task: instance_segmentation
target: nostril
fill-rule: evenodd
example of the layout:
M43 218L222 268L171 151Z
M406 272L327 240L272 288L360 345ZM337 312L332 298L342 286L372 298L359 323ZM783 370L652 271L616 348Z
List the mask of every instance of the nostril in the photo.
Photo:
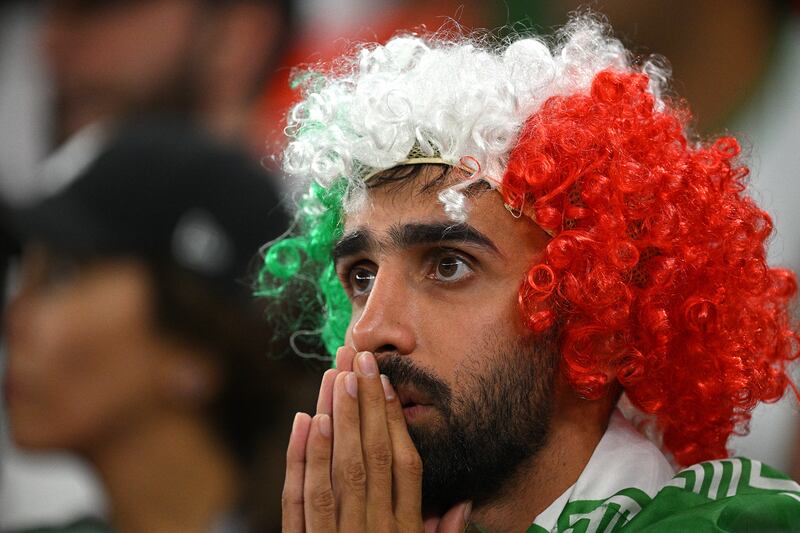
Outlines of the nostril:
M399 352L399 351L396 346L390 344L386 344L381 346L375 350L374 351L375 354L388 353L390 352L395 353Z

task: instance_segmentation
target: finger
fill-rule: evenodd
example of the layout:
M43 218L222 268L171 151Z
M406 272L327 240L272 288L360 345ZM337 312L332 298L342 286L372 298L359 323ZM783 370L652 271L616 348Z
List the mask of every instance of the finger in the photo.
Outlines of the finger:
M282 497L282 532L287 533L302 533L305 529L304 524L303 493L306 444L310 427L311 419L307 413L296 413L287 449L285 480Z
M437 533L437 529L439 524L441 520L441 517L432 517L425 520L423 524L423 529L424 533Z
M333 385L335 378L338 373L337 369L328 369L323 375L320 387L317 404L316 413L332 415L333 403Z
M392 447L387 424L385 395L374 354L367 352L360 352L356 358L356 373L358 377L358 399L361 422L361 439L367 478L367 524L370 531L375 530L388 519L393 518L392 493Z
M450 509L441 519L436 529L436 533L463 533L468 523L471 512L472 506L471 502L463 502Z
M333 443L333 459L332 482L339 518L339 531L361 531L365 530L366 504L366 488L367 478L362 455L358 401L358 387L356 375L351 372L340 372L335 378L333 406L334 414L333 419L335 439Z
M356 351L352 347L342 346L337 351L336 368L341 371L353 371L353 365L356 354Z
M392 478L394 494L394 512L399 523L408 531L418 526L421 514L421 488L423 469L420 456L409 434L400 402L387 376L381 376L382 384L385 391L387 420L392 449Z
M306 458L304 488L304 507L306 531L310 533L332 532L336 530L336 511L330 477L331 459L332 429L330 416L326 414L319 414L312 419L306 447Z

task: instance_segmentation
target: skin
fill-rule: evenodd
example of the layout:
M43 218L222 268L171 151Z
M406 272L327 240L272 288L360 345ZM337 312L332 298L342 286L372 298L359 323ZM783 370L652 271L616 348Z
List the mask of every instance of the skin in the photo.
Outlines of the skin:
M476 362L464 360L472 347L481 343L489 328L502 337L530 337L518 313L517 292L521 281L546 244L548 236L525 217L516 219L507 212L498 193L488 192L471 197L468 224L487 238L492 245L480 245L463 240L431 242L402 247L392 237L400 228L423 224L449 223L434 193L418 192L426 178L418 175L410 186L372 188L363 210L346 217L344 241L355 232L369 232L373 245L337 258L337 271L352 302L353 312L345 343L337 355L337 369L328 371L322 380L316 417L298 414L287 451L287 467L284 491L284 531L462 531L467 521L490 531L520 531L576 480L604 432L612 406L611 398L591 402L580 399L559 374L556 378L550 440L538 454L526 461L492 501L472 509L470 501L458 504L441 516L422 516L420 497L421 462L405 428L410 424L436 425L438 414L411 390L394 391L387 382L385 395L379 388L381 380L370 368L388 354L395 352L434 373L459 393L459 373ZM356 379L356 398L348 394L346 384ZM402 408L409 398L416 398L418 405Z
M5 333L9 345L5 389L11 435L17 445L26 450L66 450L80 454L96 467L109 493L112 523L120 532L203 531L235 501L238 475L234 462L206 421L203 407L216 388L217 372L203 355L158 331L153 321L152 284L143 263L130 259L107 259L75 263L37 245L26 250L21 275L21 288L6 314Z
M195 0L165 0L125 1L82 8L79 1L55 0L50 5L42 27L42 45L54 84L58 115L58 138L63 140L87 125L102 120L111 120L142 112L188 113L204 122L210 129L224 137L241 136L250 125L248 121L253 103L254 89L261 77L262 62L253 60L254 49L266 54L275 46L277 17L272 6L245 2L215 9Z

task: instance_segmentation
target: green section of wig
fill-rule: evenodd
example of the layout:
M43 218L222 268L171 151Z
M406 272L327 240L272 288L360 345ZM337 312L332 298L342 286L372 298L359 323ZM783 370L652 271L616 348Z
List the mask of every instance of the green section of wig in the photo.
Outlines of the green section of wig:
M267 246L257 280L256 296L278 301L292 299L295 305L300 302L299 317L289 321L289 327L296 331L303 328L319 335L325 349L333 360L337 349L343 345L346 329L350 321L351 309L349 301L336 275L331 252L334 244L341 236L343 231L343 202L347 186L346 179L340 179L327 189L314 182L299 204L293 231Z

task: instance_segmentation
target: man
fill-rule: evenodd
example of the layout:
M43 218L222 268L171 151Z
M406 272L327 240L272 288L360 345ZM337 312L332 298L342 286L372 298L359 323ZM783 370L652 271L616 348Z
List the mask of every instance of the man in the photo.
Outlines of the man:
M284 165L289 174L315 180L298 213L298 235L274 244L265 256L264 292L289 295L315 275L325 312L315 325L337 365L323 377L316 416L297 415L288 449L283 501L284 531L460 531L468 523L477 531L683 531L794 530L800 527L800 486L760 462L727 457L726 440L743 429L756 402L777 400L789 385L785 367L798 354L786 306L797 290L793 273L766 265L764 243L771 231L770 218L744 193L747 171L738 160L739 146L730 136L705 143L689 138L687 108L666 94L667 71L655 61L633 64L627 51L596 22L585 18L572 21L551 49L538 38L515 38L496 48L480 37L403 35L338 61L335 69L307 75L304 98L290 115ZM651 443L615 408L624 406ZM685 468L676 474L667 458Z

